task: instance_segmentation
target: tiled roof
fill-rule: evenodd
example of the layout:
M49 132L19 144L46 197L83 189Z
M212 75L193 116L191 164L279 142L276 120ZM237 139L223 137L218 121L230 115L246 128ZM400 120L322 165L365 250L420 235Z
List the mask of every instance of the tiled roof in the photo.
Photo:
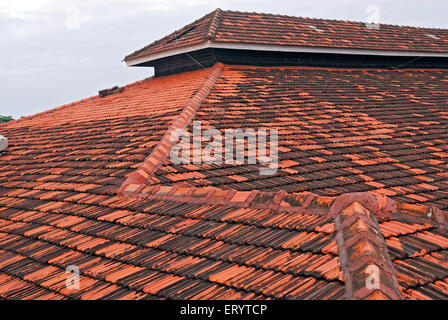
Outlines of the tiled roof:
M448 165L448 142L446 133L448 120L446 87L448 83L448 70L329 69L298 67L260 67L226 66L216 84L197 110L194 120L201 121L203 128L229 129L265 128L278 129L279 139L279 169L274 176L259 176L260 165L246 164L237 166L200 164L178 165L166 160L157 172L146 170L148 175L154 173L150 182L154 184L194 187L210 186L225 189L299 192L306 191L326 196L335 196L355 192L369 192L376 195L388 196L398 201L408 203L426 203L448 210L448 180L446 172ZM190 121L189 132L193 132Z
M374 299L448 299L448 216L441 208L447 208L446 149L446 85L448 70L341 70L335 69L234 67L218 64L210 69L144 80L105 97L94 97L0 126L0 133L9 138L10 146L0 157L0 299ZM254 176L254 168L248 165L228 167L178 166L169 163L166 156L172 145L167 138L172 130L190 125L193 119L216 128L252 126L280 129L280 174L269 179ZM66 288L66 268L72 265L80 267L80 289ZM367 290L365 269L379 267L380 289Z
M114 94L101 97L100 95L92 97L66 105L61 106L41 113L4 124L2 128L47 127L56 127L57 125L90 121L93 122L120 119L127 117L138 117L145 116L160 117L163 125L162 129L166 129L166 124L171 122L177 115L190 98L202 84L208 76L209 70L201 70L203 71L188 72L173 76L158 78L152 78L137 82L124 87L120 94Z
M365 27L366 23L332 20L316 19L268 14L217 10L169 35L127 56L125 61L166 51L173 49L184 48L210 41L216 43L225 43L271 45L324 48L376 50L424 52L448 53L448 31L444 29L421 28L381 24L379 29Z

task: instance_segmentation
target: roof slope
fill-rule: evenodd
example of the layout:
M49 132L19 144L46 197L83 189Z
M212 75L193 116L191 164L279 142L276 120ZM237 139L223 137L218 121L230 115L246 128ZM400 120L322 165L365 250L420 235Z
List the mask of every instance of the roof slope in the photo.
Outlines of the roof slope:
M345 21L317 19L258 13L227 11L218 9L213 12L173 33L127 56L125 61L174 49L187 47L207 42L273 45L330 48L422 52L448 53L448 30L442 29L410 27L381 24L380 29L370 29L366 27L365 23Z
M10 138L10 147L0 155L0 298L5 299L291 299L427 299L448 298L448 247L447 214L432 206L405 204L380 196L363 193L329 197L308 193L265 192L191 188L153 184L133 185L145 169L158 176L167 166L146 167L147 162L156 159L161 164L170 147L164 139L170 130L188 125L193 119L207 117L214 103L219 109L223 124L237 113L234 108L248 106L256 111L263 106L268 112L259 115L267 127L280 118L267 102L257 107L253 94L271 94L272 102L290 101L298 103L297 110L305 112L306 94L297 96L297 90L314 94L297 86L295 77L310 76L306 68L250 68L228 67L219 64L210 69L144 81L127 87L120 93L102 98L96 97L35 116L0 126L1 133ZM432 121L444 121L444 115L438 111L436 102L447 98L429 80L440 83L446 74L437 71L414 72L408 71L416 92L426 93L416 79L424 80L433 93L421 102L435 104L428 107ZM379 99L385 88L372 86L397 79L396 88L406 85L399 73L371 74L365 70L356 80L368 90L376 90L378 98L368 95L357 98ZM382 288L366 292L362 286L365 266L380 265ZM331 108L331 95L313 97L308 103L327 106L318 116L333 121L326 115L338 114L336 101ZM313 131L324 130L317 116L290 117L289 127L298 121ZM81 272L79 289L66 288L66 267L77 265ZM407 134L392 126L395 130L381 140L375 135L376 146L385 144L397 130L407 137L426 137L417 122L414 130L422 135ZM340 156L327 146L320 142L313 145L328 147L333 158L322 163L338 162ZM340 84L346 81L341 71L327 70ZM429 139L422 139L414 144L431 144L434 133L427 125ZM401 112L407 100L398 100L390 109ZM328 78L318 73L314 86L327 84ZM435 148L447 147L442 136L437 136ZM124 197L116 194L127 175L130 180L123 187ZM308 168L309 163L301 162L294 169ZM353 113L352 121L358 121L356 110L342 110ZM368 123L374 117L363 115L360 119ZM228 113L224 112L222 103L229 103ZM254 190L259 186L256 179L251 179ZM426 184L445 187L440 181ZM395 171L384 166L382 174ZM335 125L348 118L333 119ZM309 139L304 132L298 131L303 139ZM354 146L352 152L363 152ZM340 181L336 177L325 182ZM391 186L375 188L391 190ZM417 110L411 110L419 120ZM432 150L439 155L444 151Z
M372 194L355 192L342 194L334 189L338 197L328 197L307 193L287 194L281 186L279 193L261 192L255 189L264 182L271 185L264 188L272 191L274 177L263 178L253 172L251 180L234 174L245 166L173 165L166 160L172 145L168 144L173 129L191 124L192 118L187 119L181 115L182 124L168 129L158 146L139 168L127 180L120 189L124 196L139 199L172 201L184 203L228 206L223 219L241 218L245 224L247 211L234 213L235 208L268 210L275 215L271 218L261 213L262 226L275 222L274 228L286 228L303 214L319 219L325 218L327 230L337 242L338 266L343 274L345 290L344 299L448 299L446 288L447 275L446 262L448 215L437 207L396 202L384 196L388 191L386 187L360 171L354 171L351 164L342 160L352 174L356 172L363 181L371 182ZM362 108L366 109L365 102L373 98L380 101L389 96L393 97L395 102L384 116L387 120L403 119L403 107L412 102L422 104L421 111L431 110L431 120L445 119L444 108L436 108L446 100L441 90L435 88L447 81L447 71L416 71L312 69L303 68L223 67L223 72L193 117L209 128L249 127L276 128L281 121L285 121L285 127L281 126L280 148L289 153L294 145L299 151L321 150L323 154L303 155L303 159L320 163L341 161L334 149L342 148L341 156L346 149L375 151L373 159L384 158L372 163L355 161L365 158L349 154L348 158L361 166L389 163L388 151L375 148L384 144L400 145L400 149L407 145L406 136L419 137L409 147L415 149L419 143L434 145L425 140L429 123L422 121L425 131L419 135L417 126L406 127L406 120L395 127L377 119L379 112L355 114L350 108L356 100L363 101ZM340 110L329 98L336 96L325 89L334 87L327 80L349 83L348 88L353 89L350 78L366 96L352 97L344 86L336 85L338 96L351 101ZM217 178L219 182L227 181L219 174L226 171L233 174L231 179L251 187L249 191L238 191L223 183L216 185L222 188L200 186L207 185L204 173ZM354 129L345 128L318 134L324 142L336 135L336 140L322 146L315 143L310 133L319 132L323 123L326 129L349 123ZM378 290L366 289L367 271L378 266L381 284ZM413 87L413 91L430 98L422 102L415 96L405 98L409 89L406 84L409 80L421 88L425 85L433 90L425 93ZM249 229L235 233L230 233L247 244L248 238L256 244L263 232L252 233ZM325 105L338 116L325 118L318 108L315 117L306 115L305 111L316 112L316 105ZM424 173L400 162L398 158L391 162L415 176L419 176ZM390 82L391 78L398 91L384 92L373 86ZM318 92L318 99L308 100L310 108L300 107L303 98L314 98L308 91ZM160 172L165 169L170 182L161 186ZM293 138L302 125L306 130L297 137L306 139L295 144ZM213 113L207 118L201 118L209 100ZM409 197L415 203L429 200L412 193ZM240 274L229 268L229 281L240 278ZM334 177L318 184L326 187L339 179ZM384 114L382 103L375 102L366 106L377 108ZM297 172L287 171L281 178L282 183ZM327 167L309 177L319 177L329 171ZM441 124L440 132L445 132L446 125L443 120L429 124ZM420 184L410 190L427 189L430 184ZM318 80L302 79L296 75L311 75ZM407 107L414 117L424 117L412 108ZM356 133L359 126L370 128L367 132ZM281 239L288 242L297 238L292 234ZM404 135L399 131L397 139L392 128L406 130ZM371 77L376 80L372 83L358 80ZM208 212L201 211L201 217L209 217ZM376 95L365 91L366 87L375 91ZM284 112L283 116L277 117L276 111ZM341 180L351 186L350 179ZM275 107L269 108L272 101L276 102ZM317 71L329 73L325 77ZM252 213L247 216L252 223ZM285 297L283 291L277 298ZM439 139L445 147L447 142ZM235 78L229 80L229 73ZM320 299L333 297L319 296ZM247 108L251 113L243 113ZM276 238L268 238L276 243ZM417 274L425 274L422 279Z
M226 66L212 90L197 111L194 121L200 121L204 128L233 129L263 128L278 129L279 139L279 169L274 176L259 176L261 164L247 164L242 165L174 164L166 159L150 181L155 184L194 187L210 186L225 189L300 192L306 191L326 196L335 196L353 192L369 192L376 195L388 196L395 200L408 203L428 203L448 210L448 139L446 133L448 129L447 96L448 70L432 70L332 69L299 67L295 68ZM191 121L187 129L193 133Z
M40 128L45 127L55 127L62 124L92 121L104 121L124 118L129 117L153 116L162 117L166 124L169 124L191 97L199 88L208 76L209 70L202 70L198 71L183 73L175 76L171 76L160 78L149 78L123 87L120 94L114 94L103 97L95 96L86 99L62 106L40 113L3 124L1 128L17 128L36 127Z
M96 97L73 105L79 105L78 119L66 119L72 106L67 106L1 127L2 132L10 138L10 147L0 157L0 297L10 299L254 299L289 297L294 298L343 298L344 288L336 254L336 244L324 226L328 222L323 218L311 222L304 214L301 230L297 231L259 226L234 220L203 217L201 213L206 214L229 212L227 206L180 203L169 201L142 201L124 198L116 195L125 175L133 171L160 138L158 132L166 130L167 117L171 119L172 109L164 110L163 98L167 92L177 100L176 105L186 106L202 91L195 84L215 76L214 69L182 75L150 80L131 86L120 93L101 99ZM66 268L72 265L79 267L81 273L79 290L66 288ZM281 239L298 235L307 236L301 242L309 244L309 248L300 251L281 246ZM94 116L99 104L109 98L108 104L113 120ZM250 230L259 234L258 240L242 241L237 235ZM139 115L118 111L129 106L139 107ZM331 261L329 268L312 272L315 266ZM260 212L275 215L265 210L245 210L258 218ZM238 282L228 282L235 274L247 275ZM316 237L327 244L314 248ZM283 261L294 258L295 262L287 268ZM272 279L277 279L276 286L264 287ZM189 87L181 79L189 80ZM244 212L234 209L235 214ZM277 244L271 240L278 238Z

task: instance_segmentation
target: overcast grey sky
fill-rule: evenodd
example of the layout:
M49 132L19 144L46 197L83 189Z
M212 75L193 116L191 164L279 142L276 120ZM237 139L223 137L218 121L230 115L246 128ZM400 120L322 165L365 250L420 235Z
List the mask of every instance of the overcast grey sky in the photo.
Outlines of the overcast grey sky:
M302 0L291 1L281 0L255 0L235 1L195 0L191 1L169 0L162 1L150 0L0 0L0 115L11 115L16 118L47 110L60 105L94 95L101 89L130 83L152 75L152 68L128 68L121 61L125 55L191 22L216 8L284 14L310 17L365 21L368 15L366 8L370 5L376 5L380 10L380 22L392 24L448 28L448 0L442 0Z

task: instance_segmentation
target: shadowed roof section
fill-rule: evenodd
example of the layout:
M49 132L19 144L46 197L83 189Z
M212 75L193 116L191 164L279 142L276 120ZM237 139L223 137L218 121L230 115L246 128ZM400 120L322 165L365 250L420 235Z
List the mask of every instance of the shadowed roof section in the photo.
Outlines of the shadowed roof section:
M221 43L270 45L300 47L378 50L387 51L448 53L448 31L444 29L422 28L381 24L379 29L368 28L365 23L345 21L305 18L261 13L228 11L218 9L213 12L169 35L125 57L125 61L152 55L174 49L185 48L208 42Z

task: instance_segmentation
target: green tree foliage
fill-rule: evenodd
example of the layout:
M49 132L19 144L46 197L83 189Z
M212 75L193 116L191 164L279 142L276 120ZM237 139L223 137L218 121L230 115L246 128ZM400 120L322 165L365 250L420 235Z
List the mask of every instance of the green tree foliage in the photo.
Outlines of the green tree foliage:
M0 115L0 123L8 122L14 120L11 116L4 116Z

